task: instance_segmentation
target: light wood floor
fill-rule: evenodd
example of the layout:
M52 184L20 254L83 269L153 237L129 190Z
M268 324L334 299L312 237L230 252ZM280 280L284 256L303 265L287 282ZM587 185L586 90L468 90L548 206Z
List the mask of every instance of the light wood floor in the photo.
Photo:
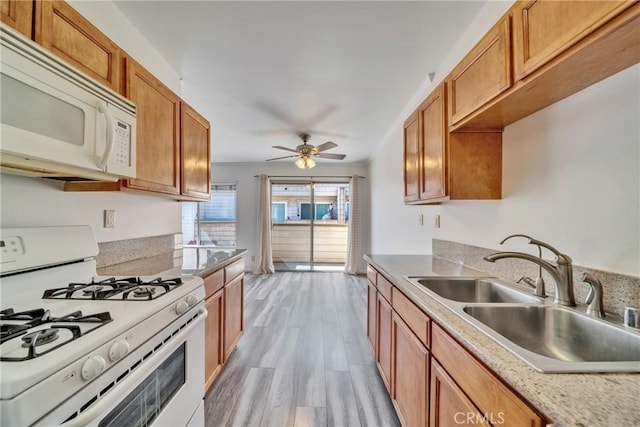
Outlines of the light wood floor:
M206 427L225 426L378 426L391 427L400 425L378 371L366 339L366 278L346 275L342 273L283 272L270 275L245 275L245 328L244 335L205 398Z

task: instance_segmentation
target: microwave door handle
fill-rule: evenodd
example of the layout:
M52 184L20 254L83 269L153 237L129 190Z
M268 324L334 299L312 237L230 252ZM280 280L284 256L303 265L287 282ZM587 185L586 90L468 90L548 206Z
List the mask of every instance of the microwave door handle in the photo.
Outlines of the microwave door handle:
M103 170L104 170L112 154L114 146L114 137L115 139L114 131L113 116L109 110L107 105L104 101L100 100L97 107L98 112L104 115L106 120L106 145L105 150L103 154L98 163L98 167Z

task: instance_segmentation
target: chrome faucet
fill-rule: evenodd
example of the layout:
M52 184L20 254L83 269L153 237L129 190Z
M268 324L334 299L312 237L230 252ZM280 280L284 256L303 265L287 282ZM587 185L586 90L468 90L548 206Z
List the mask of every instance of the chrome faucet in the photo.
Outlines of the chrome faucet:
M525 253L517 252L498 252L484 257L484 260L491 262L504 258L517 258L530 261L545 269L551 276L554 280L554 284L555 294L553 302L565 306L575 306L575 299L573 289L573 276L572 259L567 255L561 253L550 245L546 243L521 234L517 234L506 237L503 241L515 236L522 237L529 239L528 243L542 247L547 249L555 254L555 265L545 260Z
M546 296L546 292L544 279L542 277L542 266L538 264L538 276L535 280L529 277L524 276L518 279L517 283L524 283L534 289L533 295L545 298ZM515 237L523 237L527 238L531 241L532 239L528 236L520 234L515 234L507 237L500 242L500 245L504 244L508 239ZM538 244L538 257L542 260L542 247Z
M603 288L600 280L596 277L588 273L584 273L581 279L581 282L586 282L590 287L584 303L587 304L586 313L594 317L603 318L605 317L605 312L603 306Z

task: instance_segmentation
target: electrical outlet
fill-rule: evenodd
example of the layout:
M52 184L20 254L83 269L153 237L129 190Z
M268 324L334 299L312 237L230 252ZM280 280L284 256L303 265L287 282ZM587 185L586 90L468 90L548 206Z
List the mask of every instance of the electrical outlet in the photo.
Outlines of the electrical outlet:
M440 215L435 215L435 223L434 221L435 228L440 228Z
M255 261L255 257L253 254L251 257L251 261Z
M419 225L422 226L424 225L424 216L423 214L419 214Z
M115 210L104 210L104 228L115 228Z

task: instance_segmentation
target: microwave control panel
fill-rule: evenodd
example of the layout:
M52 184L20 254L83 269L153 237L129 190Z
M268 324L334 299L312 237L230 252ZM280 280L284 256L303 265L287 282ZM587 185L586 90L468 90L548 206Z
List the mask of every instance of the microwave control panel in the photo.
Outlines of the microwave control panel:
M131 127L130 125L119 120L116 120L116 125L114 131L114 146L112 158L116 163L127 166L131 166Z

